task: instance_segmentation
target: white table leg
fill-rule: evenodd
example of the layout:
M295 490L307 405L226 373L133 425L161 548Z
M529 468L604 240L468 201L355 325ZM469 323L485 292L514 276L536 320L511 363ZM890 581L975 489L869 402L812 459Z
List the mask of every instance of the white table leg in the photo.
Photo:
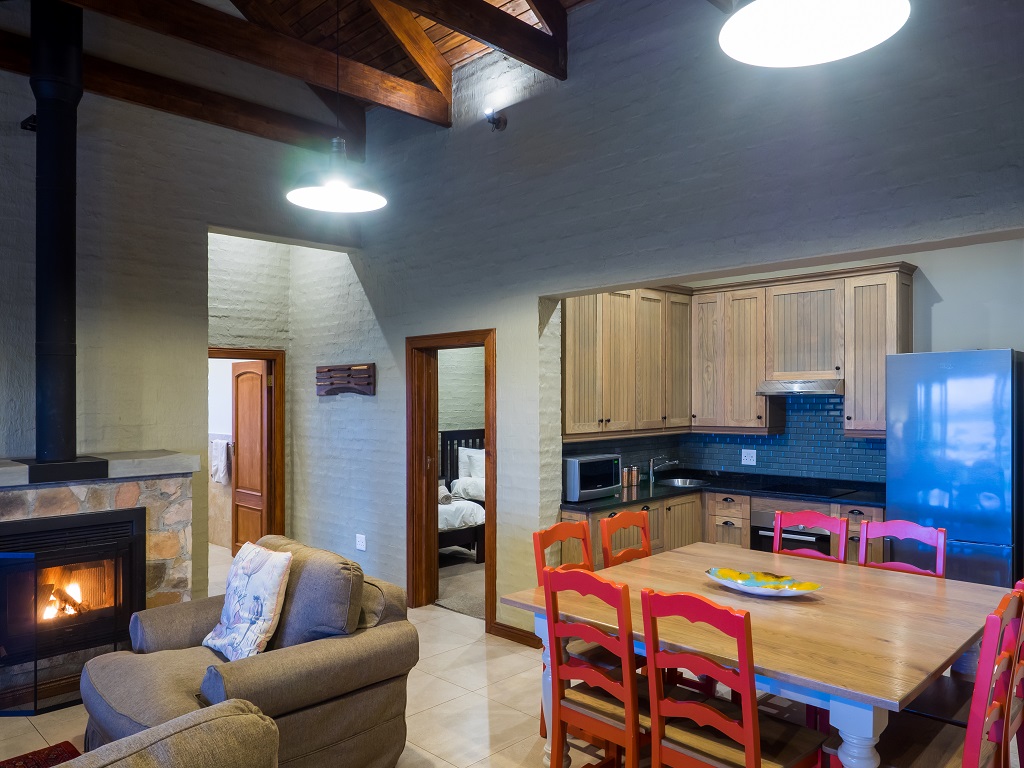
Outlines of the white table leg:
M837 728L842 739L842 743L837 752L843 768L878 768L880 759L875 746L888 721L888 712L862 703L838 700L833 700L830 707L830 724Z
M549 648L548 627L546 617L538 614L535 618L534 631L536 635L542 642L542 659L543 663L542 682L542 708L547 726L547 738L544 750L543 763L545 768L549 768L551 763L552 735L553 731L551 718L552 704L552 693L551 664ZM571 764L569 753L568 739L566 741L564 751L564 768L569 768Z

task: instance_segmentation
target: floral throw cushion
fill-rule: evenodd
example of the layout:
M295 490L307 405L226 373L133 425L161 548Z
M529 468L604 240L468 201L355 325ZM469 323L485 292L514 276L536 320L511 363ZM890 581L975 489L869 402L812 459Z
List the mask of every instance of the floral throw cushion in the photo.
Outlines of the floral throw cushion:
M231 565L220 622L204 639L203 644L219 652L232 661L255 655L265 649L279 622L292 558L292 553L272 551L248 542L242 546Z

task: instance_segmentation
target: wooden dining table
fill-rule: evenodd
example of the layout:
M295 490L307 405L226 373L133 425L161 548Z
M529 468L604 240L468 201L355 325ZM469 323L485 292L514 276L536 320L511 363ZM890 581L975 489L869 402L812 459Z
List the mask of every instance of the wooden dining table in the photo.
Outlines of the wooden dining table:
M757 689L827 710L842 739L838 754L845 768L876 768L880 762L875 746L891 712L900 711L980 638L985 618L1009 589L751 550L720 544L698 543L599 571L603 578L629 586L633 617L634 640L638 653L645 653L639 591L645 587L665 592L690 592L750 613ZM793 597L757 597L714 583L705 573L711 567L770 572L820 584L822 589ZM706 652L725 664L737 663L735 643L701 625L674 618L659 623L663 647ZM534 613L534 631L544 644L543 703L545 716L550 723L551 687L545 600L541 587L502 596L501 603ZM615 611L592 598L564 593L559 599L564 616L614 630ZM543 762L549 764L550 735Z

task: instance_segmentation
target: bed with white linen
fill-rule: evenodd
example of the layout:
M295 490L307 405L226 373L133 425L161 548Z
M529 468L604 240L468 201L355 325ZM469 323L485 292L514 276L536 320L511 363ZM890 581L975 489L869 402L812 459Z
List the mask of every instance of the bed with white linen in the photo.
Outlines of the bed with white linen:
M457 546L474 551L477 564L485 561L485 514L484 505L485 491L484 468L484 430L449 430L440 432L440 485L451 493L451 503L440 503L447 498L439 487L438 524L438 549Z

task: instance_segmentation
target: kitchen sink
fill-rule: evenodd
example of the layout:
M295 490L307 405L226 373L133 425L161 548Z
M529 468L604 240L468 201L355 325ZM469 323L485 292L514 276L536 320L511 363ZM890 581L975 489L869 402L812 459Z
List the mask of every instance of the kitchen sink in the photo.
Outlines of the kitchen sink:
M658 480L654 484L659 485L684 488L705 486L709 482L701 480L685 478L673 478Z

